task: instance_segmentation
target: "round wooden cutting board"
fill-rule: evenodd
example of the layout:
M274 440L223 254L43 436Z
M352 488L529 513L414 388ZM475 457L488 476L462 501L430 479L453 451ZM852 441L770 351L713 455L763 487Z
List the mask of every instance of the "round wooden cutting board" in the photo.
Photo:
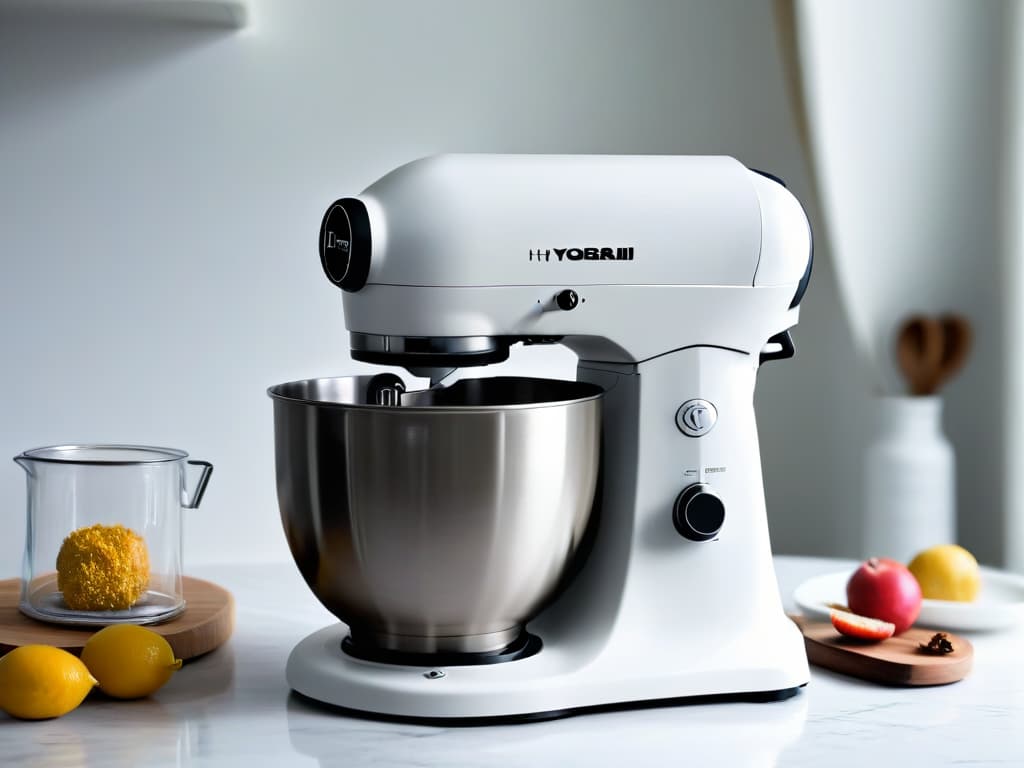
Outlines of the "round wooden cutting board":
M182 583L187 608L180 616L165 623L146 626L167 639L177 658L187 660L212 651L228 640L234 628L234 600L228 591L210 582L185 576ZM23 615L18 609L21 585L20 579L0 580L0 656L18 646L33 644L42 644L57 647L78 655L86 642L100 627L91 628L69 627L41 622Z

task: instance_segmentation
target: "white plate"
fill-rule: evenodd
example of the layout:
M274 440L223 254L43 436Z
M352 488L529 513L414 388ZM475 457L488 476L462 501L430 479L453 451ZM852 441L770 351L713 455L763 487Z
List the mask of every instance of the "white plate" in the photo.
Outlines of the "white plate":
M989 568L981 567L982 585L978 598L970 603L925 599L915 626L956 631L981 631L1003 629L1017 624L1024 620L1024 577ZM829 620L828 603L846 604L846 584L853 571L849 570L810 578L799 585L794 592L794 601L805 615Z

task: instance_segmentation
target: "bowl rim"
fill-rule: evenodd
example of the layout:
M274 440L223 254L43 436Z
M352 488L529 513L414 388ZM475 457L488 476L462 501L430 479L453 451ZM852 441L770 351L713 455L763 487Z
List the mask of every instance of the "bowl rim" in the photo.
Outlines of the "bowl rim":
M312 399L284 394L281 390L286 387L314 382L338 381L356 379L371 379L372 375L358 375L310 378L280 383L267 388L267 395L275 401L331 409L380 412L397 415L412 413L432 414L489 413L561 407L602 400L605 390L598 384L573 380L518 376L500 376L478 377L482 380L512 379L539 382L575 385L591 392L580 397L531 403L520 403L501 405L415 405L391 406L363 403L347 403Z

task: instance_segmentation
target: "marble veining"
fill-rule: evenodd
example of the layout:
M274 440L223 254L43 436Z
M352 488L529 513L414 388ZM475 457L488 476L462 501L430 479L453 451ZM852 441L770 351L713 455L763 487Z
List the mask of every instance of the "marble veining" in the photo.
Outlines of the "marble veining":
M152 699L125 704L93 696L68 717L31 724L0 716L0 766L251 766L258 765L343 767L364 766L653 766L674 765L767 768L771 766L995 766L1024 765L1024 628L993 634L974 634L975 667L968 679L955 685L924 689L883 688L812 667L812 683L796 698L773 704L711 704L603 713L521 726L443 728L387 723L340 716L289 693L284 677L284 661L295 642L333 620L305 587L292 565L206 567L193 571L233 590L239 607L236 634L227 646L191 663ZM847 565L834 560L781 557L775 562L785 599L802 579Z

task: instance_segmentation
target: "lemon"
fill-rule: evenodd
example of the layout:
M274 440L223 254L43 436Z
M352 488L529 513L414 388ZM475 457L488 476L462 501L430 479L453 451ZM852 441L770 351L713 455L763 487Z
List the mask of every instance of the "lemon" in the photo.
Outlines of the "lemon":
M924 598L952 601L969 602L975 600L980 588L980 575L978 563L969 551L957 545L940 545L924 550L914 557L908 567L919 583Z
M140 626L129 624L107 626L88 639L81 654L82 660L98 681L99 686L103 692L115 698L128 699L140 698L152 694L166 683L175 671L181 668L182 661L176 658L166 639L157 633Z
M0 659L0 709L17 718L34 720L59 717L75 709L97 683L81 660L66 651L54 647L41 645L28 645L14 649Z

